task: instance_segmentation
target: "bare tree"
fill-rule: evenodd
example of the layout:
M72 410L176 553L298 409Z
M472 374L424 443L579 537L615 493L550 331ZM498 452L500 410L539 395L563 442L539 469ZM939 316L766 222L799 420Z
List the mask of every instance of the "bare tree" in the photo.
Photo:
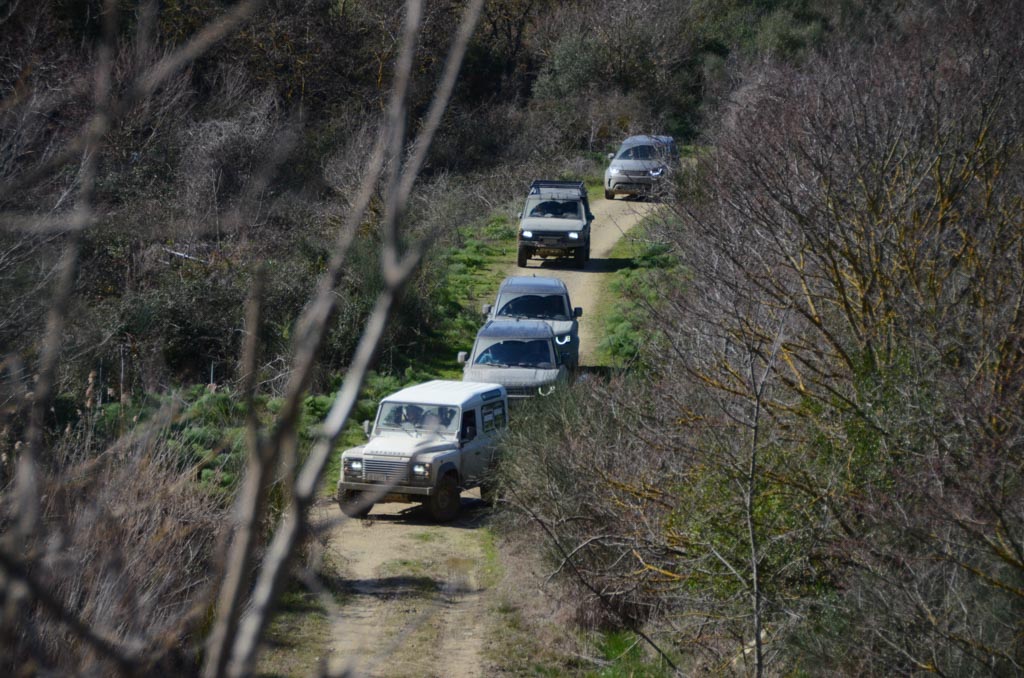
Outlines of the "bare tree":
M467 44L473 32L483 1L473 0L466 5L431 104L410 141L408 100L424 4L411 0L406 5L387 119L377 138L360 187L337 238L329 265L296 328L293 358L283 405L274 423L266 429L258 422L253 404L263 289L259 276L249 304L243 360L243 390L250 403L248 469L234 505L226 567L216 591L203 584L190 609L169 628L133 630L150 637L143 641L95 625L89 614L54 593L36 571L40 554L24 545L46 543L46 536L63 530L42 507L43 487L61 487L60 468L44 434L79 257L79 235L98 218L92 207L97 164L111 126L148 103L156 90L258 11L259 1L247 0L229 9L222 18L199 30L192 39L138 74L115 94L113 80L117 12L112 1L104 6L104 33L95 68L94 115L64 148L29 170L4 176L3 192L6 196L32 185L79 157L76 206L50 227L62 234L63 255L55 267L55 285L33 391L25 404L30 416L25 445L18 448L16 478L4 492L4 531L0 557L3 595L25 607L38 607L57 620L67 635L90 649L97 660L83 669L136 675L160 666L174 671L167 658L185 633L195 632L203 609L216 599L214 624L207 643L203 675L251 675L277 599L309 527L308 513L333 447L351 412L399 294L416 269L433 233L409 244L402 228L413 187L453 90ZM301 464L298 453L298 422L322 344L331 326L340 282L353 240L382 181L384 204L379 268L384 281L343 384L311 452ZM258 547L260 527L268 521L267 492L279 469L284 469L290 504L265 549ZM5 612L4 627L13 644L24 630ZM6 228L17 230L25 225L17 214L0 214ZM232 218L244 221L247 206L242 204Z

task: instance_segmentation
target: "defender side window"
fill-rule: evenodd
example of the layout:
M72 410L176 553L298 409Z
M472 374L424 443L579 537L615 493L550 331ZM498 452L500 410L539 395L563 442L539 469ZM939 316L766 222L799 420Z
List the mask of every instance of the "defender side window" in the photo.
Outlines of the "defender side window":
M460 429L460 439L463 441L469 441L476 437L477 430L476 411L474 410L468 410L463 413L462 421Z

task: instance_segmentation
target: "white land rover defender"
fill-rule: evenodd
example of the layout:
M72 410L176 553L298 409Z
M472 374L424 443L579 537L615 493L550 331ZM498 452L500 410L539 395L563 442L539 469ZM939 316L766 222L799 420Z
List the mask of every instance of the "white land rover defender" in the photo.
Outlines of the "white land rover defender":
M497 437L506 430L508 423L508 402L505 388L497 384L435 380L400 390L382 400L374 423L363 422L369 437L367 444L343 451L341 474L337 488L337 500L342 511L350 517L365 517L376 501L423 502L436 521L452 520L460 509L460 492L479 486L486 502L490 494L489 475L494 459Z

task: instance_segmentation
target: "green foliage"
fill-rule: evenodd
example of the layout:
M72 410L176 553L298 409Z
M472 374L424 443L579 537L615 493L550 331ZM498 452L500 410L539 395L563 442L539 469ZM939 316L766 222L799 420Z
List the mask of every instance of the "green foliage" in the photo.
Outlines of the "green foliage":
M666 285L680 285L680 278L676 269L677 261L664 243L642 242L644 231L641 225L634 241L630 267L617 272L608 287L615 300L604 318L604 334L599 346L599 351L610 357L613 364L631 366L642 369L645 359L645 351L656 350L657 336L651 332L649 320L651 312L657 312L665 297Z

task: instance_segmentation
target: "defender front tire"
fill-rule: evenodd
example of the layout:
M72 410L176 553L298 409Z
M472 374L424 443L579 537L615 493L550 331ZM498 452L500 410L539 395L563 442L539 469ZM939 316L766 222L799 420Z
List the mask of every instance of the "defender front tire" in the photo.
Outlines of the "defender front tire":
M436 492L430 496L426 504L433 519L439 522L448 522L455 518L458 512L460 503L460 494L456 480L453 475L447 475L439 481Z
M349 518L363 518L367 516L374 505L367 501L361 492L347 490L339 493L337 497L337 501L342 512Z

